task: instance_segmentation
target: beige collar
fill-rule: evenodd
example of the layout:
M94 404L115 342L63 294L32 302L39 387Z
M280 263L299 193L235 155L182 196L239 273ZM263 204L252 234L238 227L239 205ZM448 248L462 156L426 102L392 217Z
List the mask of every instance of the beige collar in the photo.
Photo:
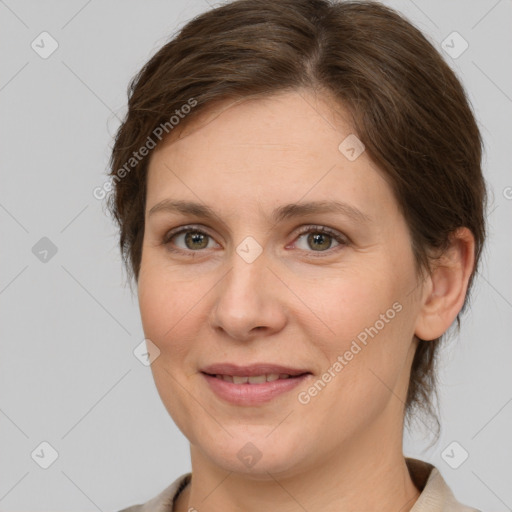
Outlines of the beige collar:
M422 492L410 512L481 512L476 509L468 507L462 504L456 500L451 490L446 483L438 469L431 464L417 459L409 458L405 458L409 472L414 483Z

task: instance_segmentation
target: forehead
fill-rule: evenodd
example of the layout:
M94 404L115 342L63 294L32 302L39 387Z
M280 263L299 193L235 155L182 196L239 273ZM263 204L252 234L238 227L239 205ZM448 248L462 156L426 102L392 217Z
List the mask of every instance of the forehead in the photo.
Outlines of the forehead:
M161 143L152 153L148 170L148 207L168 196L191 199L211 199L221 205L244 198L246 206L253 201L259 205L268 203L294 202L306 195L308 200L322 200L327 198L360 201L366 196L368 203L386 200L387 185L381 173L364 151L355 159L348 158L342 143L354 136L348 112L340 106L308 91L294 91L261 98L219 102L202 112L190 122L186 122Z
M191 137L194 144L202 142L204 147L209 146L209 141L214 140L223 147L242 144L262 150L279 149L279 144L292 147L301 145L295 149L308 149L321 139L326 145L330 141L325 137L329 133L336 142L345 135L352 133L350 113L329 95L319 95L310 90L302 90L281 92L270 95L233 99L218 100L202 108L198 115L189 120L185 116L183 120L159 145L155 154L173 145L178 152L181 148L187 148Z

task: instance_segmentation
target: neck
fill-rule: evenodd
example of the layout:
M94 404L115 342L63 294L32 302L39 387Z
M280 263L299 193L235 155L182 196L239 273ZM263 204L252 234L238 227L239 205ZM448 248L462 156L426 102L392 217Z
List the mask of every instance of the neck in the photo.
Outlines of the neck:
M373 432L365 432L334 452L330 456L303 470L278 474L262 470L255 476L223 470L206 458L195 446L191 445L192 471L192 480L179 496L175 505L175 512L185 512L192 510L215 512L232 512L240 510L251 512L271 509L286 512L298 512L322 510L322 512L353 512L361 510L379 510L383 512L409 512L420 495L410 476L402 452L402 431L393 441ZM379 425L374 424L373 428L378 429Z

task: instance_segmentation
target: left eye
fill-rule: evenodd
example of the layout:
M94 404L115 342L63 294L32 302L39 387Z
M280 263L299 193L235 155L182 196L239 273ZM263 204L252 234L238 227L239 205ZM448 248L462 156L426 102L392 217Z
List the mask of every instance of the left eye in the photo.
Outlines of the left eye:
M335 247L346 244L346 240L335 232L323 227L319 227L315 228L309 228L299 236L297 240L301 242L305 242L304 246L300 247L297 242L296 244L300 250L307 250L312 248L314 252L325 252L330 249L333 248L332 243L336 243Z

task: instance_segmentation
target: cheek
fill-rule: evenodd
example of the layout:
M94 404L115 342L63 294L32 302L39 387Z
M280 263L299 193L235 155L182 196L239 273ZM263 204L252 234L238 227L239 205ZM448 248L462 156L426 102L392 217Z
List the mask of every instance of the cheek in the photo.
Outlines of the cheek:
M198 411L194 409L194 401L190 399L189 389L192 385L188 383L189 375L183 374L184 362L189 354L195 338L197 338L195 326L200 325L195 316L193 306L199 300L191 296L195 287L173 280L170 275L157 265L151 266L142 264L140 273L138 291L140 312L145 337L151 340L160 349L160 354L150 366L157 391L167 411L180 430L190 436L192 435L189 423L191 418L197 416Z
M299 288L299 293L308 298L308 304L316 315L292 313L298 318L303 317L302 328L323 356L322 371L334 373L333 385L327 384L337 396L331 395L330 399L341 401L355 412L365 402L378 401L389 395L388 385L393 389L403 369L412 337L412 319L414 312L405 292L410 284L404 271L400 276L394 274L391 267L384 268L375 265L372 270L367 267L365 272L319 282L316 287Z
M184 346L188 345L186 338L193 330L190 323L194 318L194 306L200 301L201 297L197 291L197 287L191 285L190 281L185 282L174 279L171 273L160 268L156 265L144 267L144 263L141 267L138 288L138 297L141 319L145 336L158 346L162 356L166 357L171 351L173 356L182 351ZM175 340L180 340L177 344Z
M321 329L321 337L315 336L310 339L319 341L321 349L327 354L348 349L351 340L359 336L364 341L365 333L377 323L377 331L389 331L389 325L393 323L398 315L396 310L398 306L393 307L402 297L401 289L404 288L390 272L373 267L357 272L342 272L336 277L331 276L312 282L296 279L294 285L294 293L304 300L296 305L303 310L301 314L294 312L297 318L302 318L302 328L306 331Z

